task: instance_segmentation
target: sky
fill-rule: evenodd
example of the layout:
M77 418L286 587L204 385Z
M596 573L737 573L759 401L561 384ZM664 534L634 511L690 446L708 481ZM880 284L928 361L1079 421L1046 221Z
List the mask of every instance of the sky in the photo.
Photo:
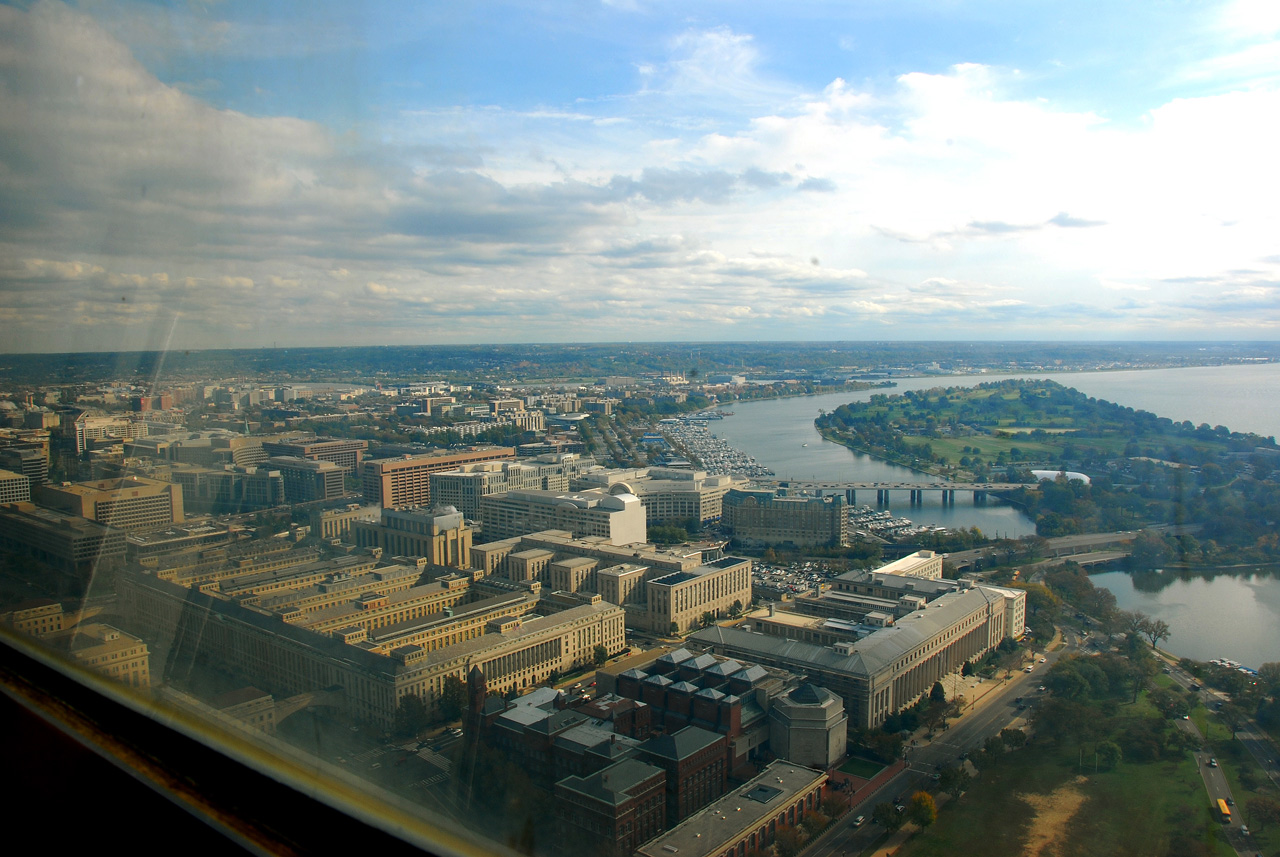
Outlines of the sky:
M1277 340L1280 327L1280 4L1267 0L828 2L561 0L487 3L43 0L0 5L0 352L341 345L680 340Z

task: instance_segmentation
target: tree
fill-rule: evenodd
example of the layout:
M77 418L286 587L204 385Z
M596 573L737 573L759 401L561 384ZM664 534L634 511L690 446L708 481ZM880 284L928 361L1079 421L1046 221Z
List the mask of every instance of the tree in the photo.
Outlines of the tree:
M918 791L913 794L907 810L907 817L922 828L930 826L937 819L937 811L934 799L928 792Z
M1006 747L1004 741L998 736L993 736L986 739L983 746L983 751L986 757L994 764L998 762L999 758L1005 751Z
M445 676L438 701L438 712L441 720L450 721L458 719L461 715L466 704L466 690L462 681L455 676Z
M1136 535L1131 545L1131 552L1130 561L1135 568L1150 569L1162 566L1171 558L1172 552L1164 537L1159 533L1148 530L1144 530Z
M1095 750L1097 757L1098 763L1101 767L1109 769L1116 767L1119 763L1122 757L1122 751L1120 746L1116 743L1112 741L1102 741L1096 746Z
M961 672L962 677L968 677L973 675L975 670L971 661L965 661L962 667Z
M972 775L962 766L943 768L940 773L939 786L954 799L958 798L965 791L972 780Z
M1131 636L1142 633L1143 623L1150 619L1145 614L1139 611L1119 611L1116 616L1118 631Z
M799 833L793 826L781 825L776 829L775 844L779 857L793 857L799 852L801 844Z
M715 624L716 618L714 613L710 611L705 611L701 617L701 625L705 628Z
M901 827L905 820L903 814L899 813L891 803L883 802L875 806L872 812L872 821L880 825L890 832L895 831Z
M397 736L404 738L412 737L427 727L430 721L426 705L419 695L410 693L403 696L399 701L395 715L394 731Z
M1140 632L1149 639L1153 648L1155 648L1159 640L1167 639L1170 635L1170 626L1163 620L1146 618L1140 625Z
M1148 694L1147 700L1168 720L1189 713L1187 697L1182 693L1170 688L1154 688Z
M929 698L930 704L942 703L946 703L946 696L945 689L940 681L936 681L930 691Z
M1027 737L1025 732L1020 729L1009 728L1001 730L1000 738L1005 747L1010 750L1016 750L1022 748L1027 742Z
M1260 665L1258 672L1258 677L1272 693L1280 693L1280 662L1270 662Z
M674 635L679 633L679 627L678 623L673 621L669 626L669 634Z
M595 644L593 651L593 655L594 663L597 667L605 664L608 659L608 650L603 644Z
M1019 648L1015 648L1014 650L1006 653L999 660L1000 665L1006 672L1005 679L1009 678L1014 670L1021 669L1025 656L1025 652Z
M828 815L819 810L815 810L808 813L801 822L801 826L810 837L816 836L828 825L831 819Z
M1264 830L1269 823L1280 823L1280 802L1266 797L1256 797L1248 800L1246 804L1249 819L1248 823L1256 826L1259 831Z
M742 615L743 610L743 606L740 599L736 599L731 606L728 614L730 618L737 619Z

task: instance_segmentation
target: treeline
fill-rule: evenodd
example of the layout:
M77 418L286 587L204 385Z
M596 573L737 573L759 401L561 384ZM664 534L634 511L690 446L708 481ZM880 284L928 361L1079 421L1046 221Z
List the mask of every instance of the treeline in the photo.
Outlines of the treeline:
M1052 381L1023 379L984 383L973 387L935 388L892 395L876 394L866 403L849 403L819 417L818 426L849 430L864 426L931 427L968 425L992 430L1009 427L1032 428L1028 436L1036 440L1052 436L1044 429L1071 429L1067 436L1081 439L1120 436L1139 444L1137 454L1141 454L1143 440L1153 452L1171 446L1180 448L1178 441L1191 444L1192 451L1202 444L1211 444L1236 452L1249 452L1260 447L1276 448L1275 438L1233 431L1223 426L1196 425L1188 421L1179 422L1144 411L1087 396L1081 392Z

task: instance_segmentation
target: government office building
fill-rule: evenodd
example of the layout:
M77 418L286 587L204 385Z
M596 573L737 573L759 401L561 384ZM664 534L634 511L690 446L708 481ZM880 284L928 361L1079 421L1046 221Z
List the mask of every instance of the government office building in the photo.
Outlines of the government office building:
M687 643L729 657L738 657L805 675L815 684L829 689L843 697L850 720L859 728L873 728L929 691L935 682L997 646L1005 638L1022 636L1026 592L962 583L960 589L939 596L935 600L856 641L840 641L829 647L740 629L714 626L691 635Z

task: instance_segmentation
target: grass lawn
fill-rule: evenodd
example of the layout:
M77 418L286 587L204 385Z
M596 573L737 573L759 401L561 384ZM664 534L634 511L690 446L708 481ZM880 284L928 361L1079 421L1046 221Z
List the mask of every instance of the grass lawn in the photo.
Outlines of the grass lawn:
M856 757L852 757L837 770L850 775L867 779L871 779L885 767L882 763Z
M908 842L899 853L908 857L946 857L958 854L980 854L984 857L1019 857L1038 848L1029 838L1042 836L1061 857L1092 857L1099 854L1134 855L1161 855L1168 851L1171 838L1177 834L1210 844L1223 857L1235 854L1222 836L1222 826L1212 817L1198 769L1189 753L1180 759L1143 763L1122 762L1116 770L1095 773L1087 767L1078 770L1079 750L1074 747L1057 748L1045 742L1005 755L997 766L986 771L959 801L947 805L934 825ZM1021 798L1028 795L1036 806Z
M1059 751L1049 746L1035 746L1006 756L998 767L989 771L959 801L946 807L935 825L913 839L898 853L911 857L945 857L956 854L981 854L985 857L1019 857L1026 852L1025 841L1032 828L1058 842L1061 857L1091 857L1098 854L1163 854L1180 823L1203 839L1217 843L1217 852L1226 857L1234 853L1220 835L1220 825L1212 819L1198 770L1190 758L1175 762L1123 763L1115 771L1079 774L1073 751ZM1037 811L1017 795L1049 796L1049 820L1037 820ZM1058 791L1066 787L1084 797L1074 813L1067 816L1072 802ZM1053 804L1063 805L1063 817L1053 818Z

